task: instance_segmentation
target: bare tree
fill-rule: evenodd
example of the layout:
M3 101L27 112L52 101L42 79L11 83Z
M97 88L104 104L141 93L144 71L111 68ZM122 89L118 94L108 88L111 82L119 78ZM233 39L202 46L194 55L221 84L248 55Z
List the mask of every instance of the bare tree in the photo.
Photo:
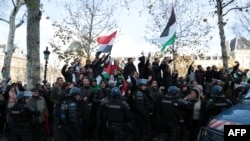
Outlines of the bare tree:
M224 68L228 68L228 58L226 44L225 42L226 40L224 27L226 24L226 22L224 18L228 13L234 10L239 10L241 11L250 7L250 3L249 2L244 4L239 2L240 1L232 0L210 0L210 4L215 6L216 7L216 11L215 12L217 16L218 20L218 24L220 39L221 50L222 52L223 66Z
M116 7L117 1L111 1L113 0L107 2L102 0L91 0L93 1L85 0L74 1L74 5L70 2L65 5L65 8L69 15L60 23L58 22L54 22L53 26L57 29L52 40L51 40L50 44L54 50L52 51L59 55L59 59L68 59L72 57L81 56L86 55L87 58L90 58L91 53L96 49L95 40L101 33L109 31L116 27L116 22L114 18L113 19L114 10ZM71 44L72 48L72 43L78 45L74 47L74 54L72 49L68 49L63 52L62 47Z
M250 33L250 19L249 14L250 16L250 10L246 9L243 11L237 11L236 14L238 16L235 16L235 20L236 20L232 27L233 30L236 35L239 36L249 37Z
M17 1L12 0L13 9L12 9L8 20L5 19L0 17L0 20L6 22L8 25L9 23L9 30L7 43L5 53L4 59L4 63L3 65L6 69L5 75L5 79L10 77L10 73L11 63L12 56L15 50L15 47L14 42L16 29L21 26L24 22L23 17L24 19L24 15L20 22L16 24L16 17L20 9L25 3L25 1L23 0L15 0Z
M176 18L177 27L176 36L175 42L173 46L169 46L164 54L169 51L174 57L178 55L178 53L184 52L184 48L187 52L187 49L191 55L194 52L204 53L208 48L208 41L212 38L207 36L209 36L209 32L212 28L207 22L205 15L206 15L206 11L203 11L200 5L194 1L178 0L171 4L169 1L155 1L152 4L151 1L145 1L145 5L146 4L149 11L150 19L150 23L146 26L147 30L145 36L146 40L160 47L161 47L158 41L161 32L163 31L170 16L170 10L172 6L174 7ZM174 67L175 69L175 64Z
M27 12L27 38L26 36L27 42L27 62L26 67L28 71L27 72L27 89L30 89L40 82L40 22L42 14L40 10L40 0L26 0Z

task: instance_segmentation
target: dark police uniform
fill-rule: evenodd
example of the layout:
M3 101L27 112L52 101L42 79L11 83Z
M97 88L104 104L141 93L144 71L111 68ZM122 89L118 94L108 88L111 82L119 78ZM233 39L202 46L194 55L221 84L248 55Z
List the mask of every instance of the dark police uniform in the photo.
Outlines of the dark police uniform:
M10 140L13 141L21 141L19 140L26 141L33 141L32 136L32 128L34 116L38 115L40 114L35 112L35 108L32 105L28 104L25 103L25 97L24 92L19 92L17 96L18 102L9 110L10 119L12 122L11 130L10 135Z
M170 86L168 89L167 93L163 99L160 104L160 113L163 117L163 129L165 129L166 139L166 140L171 141L178 141L180 138L180 132L179 128L183 125L180 125L184 123L183 113L185 113L185 109L186 110L192 107L192 104L189 102L179 99L179 95L180 91L176 86Z
M149 113L149 108L150 110L152 106L147 96L147 90L148 80L144 79L139 79L138 84L138 90L134 93L133 98L132 111L135 118L135 140L142 140L147 141L151 140L151 123Z
M204 112L205 118L203 122L204 125L206 125L210 119L211 119L215 116L220 113L224 110L227 109L233 105L232 101L225 97L224 93L223 92L223 88L221 86L217 85L216 85L212 87L211 96L211 98L207 100Z
M132 115L130 111L130 108L128 104L121 96L121 92L119 88L117 87L115 87L111 89L111 98L101 103L101 107L105 108L104 109L104 113L106 122L106 126L108 131L108 137L110 140L111 141L125 141L127 138L127 131L126 133L127 124L131 121L132 117Z
M81 135L82 125L81 115L78 114L80 109L78 107L77 102L73 96L76 94L80 94L80 89L76 87L73 87L70 91L70 93L63 98L62 102L58 104L55 108L54 113L56 126L55 133L55 139L59 141L70 141L68 140L77 141L82 141L83 139Z

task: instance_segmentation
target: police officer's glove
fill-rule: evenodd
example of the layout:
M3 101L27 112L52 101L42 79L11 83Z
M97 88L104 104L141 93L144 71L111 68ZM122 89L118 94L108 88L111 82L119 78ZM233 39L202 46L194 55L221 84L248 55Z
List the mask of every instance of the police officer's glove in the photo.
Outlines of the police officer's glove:
M193 104L189 101L181 99L178 99L178 102L185 105L190 105Z

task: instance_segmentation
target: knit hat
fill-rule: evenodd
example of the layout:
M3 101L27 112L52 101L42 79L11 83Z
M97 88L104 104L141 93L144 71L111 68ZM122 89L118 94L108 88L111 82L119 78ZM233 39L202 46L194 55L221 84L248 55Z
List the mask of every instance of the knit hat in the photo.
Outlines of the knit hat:
M196 87L192 88L191 91L194 91L199 97L200 93L200 90Z
M196 85L195 88L197 88L199 90L199 94L203 94L203 87L200 85Z

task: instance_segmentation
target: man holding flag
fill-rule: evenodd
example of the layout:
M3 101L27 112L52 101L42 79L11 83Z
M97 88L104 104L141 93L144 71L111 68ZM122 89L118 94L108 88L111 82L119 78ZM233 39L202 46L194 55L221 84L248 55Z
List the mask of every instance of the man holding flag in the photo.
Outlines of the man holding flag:
M97 40L99 48L98 48L95 56L97 57L95 58L99 58L99 55L102 53L108 53L108 55L106 55L104 59L100 62L100 65L105 64L101 67L103 68L99 68L98 71L97 75L95 76L97 81L98 86L99 85L101 80L103 79L107 79L111 73L110 71L109 73L110 68L109 70L110 64L110 57L109 57L111 53L112 48L114 40L116 36L117 31L115 31L109 35L105 36L101 36L97 38ZM106 72L107 71L109 72Z
M96 57L97 57L102 53L108 53L108 54L104 60L104 64L103 68L104 69L99 69L99 75L96 78L98 86L100 84L101 80L105 80L109 79L112 72L112 67L114 67L114 65L112 65L111 60L110 54L111 54L113 43L117 33L117 31L115 31L109 35L105 36L101 36L97 38L97 40L99 47L96 53ZM127 83L125 79L123 77L121 88L122 94L125 94L126 89L127 85ZM100 71L101 70L101 73Z
M108 81L109 80L112 73L112 64L110 55L112 50L113 43L116 36L117 31L114 32L107 36L101 36L97 38L97 40L99 48L97 49L96 56L96 60L99 60L95 63L99 66L96 70L98 72L95 76L97 84L97 85L101 85L101 82L104 82L106 85ZM91 116L93 120L90 122L91 126L96 127L101 126L95 123L101 122L96 120L102 120L102 117L100 113L96 112L95 113L96 109L100 103L92 103L92 109ZM103 137L103 135L98 135L98 133L97 131L101 129L95 129L94 133L94 138L98 140L99 139L101 140ZM100 89L93 94L95 95L94 97L102 95L102 91ZM104 55L99 59L99 57L101 53L104 53ZM103 98L105 97L101 98L99 102L101 102L105 99ZM122 92L125 92L124 88L122 86ZM108 94L106 94L104 95L109 96L110 95L110 91ZM94 60L93 65L94 67L95 62Z

